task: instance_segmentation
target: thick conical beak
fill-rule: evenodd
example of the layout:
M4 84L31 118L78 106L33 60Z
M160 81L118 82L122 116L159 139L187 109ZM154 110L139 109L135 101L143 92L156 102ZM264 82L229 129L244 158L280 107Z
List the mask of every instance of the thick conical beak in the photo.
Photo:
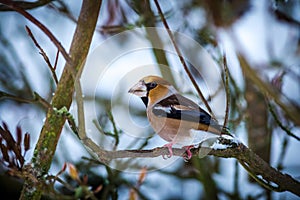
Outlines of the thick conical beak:
M146 97L147 95L147 88L144 81L140 81L132 87L130 89L128 92L136 95L140 97Z

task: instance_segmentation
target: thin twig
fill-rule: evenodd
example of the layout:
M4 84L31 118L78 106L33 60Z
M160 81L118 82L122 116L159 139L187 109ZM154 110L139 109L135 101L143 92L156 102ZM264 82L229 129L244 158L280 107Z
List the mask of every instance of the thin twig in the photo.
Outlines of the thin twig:
M44 59L47 64L47 65L51 72L53 77L56 84L58 83L58 79L56 75L55 69L51 64L49 59L47 55L40 45L39 44L32 33L29 27L27 26L25 26L27 32L29 36L33 41L36 47L40 50L40 54L42 55Z
M109 119L113 127L113 136L115 139L114 150L116 149L119 143L119 132L116 125L114 118L111 112L111 111L108 110L107 113Z
M53 68L54 70L55 71L57 67L58 60L59 56L59 50L57 50L56 56Z
M39 103L46 108L49 108L47 109L51 108L52 110L52 105L38 94L39 93L34 92L34 101Z
M293 133L292 133L290 129L283 125L281 121L279 119L275 112L273 104L272 106L269 100L268 103L269 110L275 121L280 128L285 132L286 132L286 134L294 138L299 141L300 141L300 137L297 136Z
M61 44L51 32L51 31L38 20L25 10L17 5L17 4L10 0L0 0L0 4L1 3L9 7L22 15L34 24L45 33L58 49L62 54L67 62L70 63L71 63L71 59L69 56L69 55Z
M54 0L39 0L32 2L27 1L27 2L23 0L21 1L14 1L14 3L18 5L21 8L25 10L32 9L34 9L45 5L48 4ZM0 9L1 13L3 11L12 11L14 10L4 5L0 5Z
M277 164L276 167L278 170L282 170L284 165L283 164L285 160L287 149L290 137L285 135L281 143L282 143L281 145L280 152L278 158Z
M74 83L75 89L75 96L77 105L78 123L78 136L81 140L87 137L85 133L86 133L85 118L84 110L84 106L82 90L80 80L81 75L83 68L83 64L82 66L78 72L78 75L76 79L75 80L75 85Z
M22 98L23 97L18 97L14 95L1 91L0 92L0 99L3 98L5 98L20 102L25 103L35 103L35 100Z
M226 127L228 123L229 113L230 97L229 80L228 68L227 64L227 60L226 55L223 55L223 63L225 75L225 85L226 97L226 101L225 116L224 120L223 127Z
M5 98L20 102L25 103L40 103L43 107L48 108L52 107L50 106L52 105L48 102L37 93L35 91L33 94L33 99L27 99L20 97L18 97L14 95L1 91L0 92L0 99L3 98Z
M50 175L46 177L46 180L51 181L53 181L53 186L56 181L60 183L66 188L71 191L75 191L75 189L72 185L67 182L66 182L59 177L57 176L50 176Z
M181 52L176 43L174 35L173 35L161 9L160 4L159 6L158 0L154 0L156 6L161 19L167 31L173 45L178 56L183 67L190 79L193 85L201 99L205 105L208 111L211 115L214 119L215 117L215 116L213 112L203 94L198 86L198 85L190 71Z

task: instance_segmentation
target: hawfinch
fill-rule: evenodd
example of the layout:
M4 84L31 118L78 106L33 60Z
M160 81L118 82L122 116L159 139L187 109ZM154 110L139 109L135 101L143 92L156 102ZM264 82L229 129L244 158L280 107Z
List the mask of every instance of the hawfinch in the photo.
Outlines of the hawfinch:
M186 150L188 160L193 156L190 150L194 145L201 143L209 139L218 138L222 132L222 126L218 125L217 121L211 117L208 113L191 100L179 94L177 90L168 82L162 78L157 76L146 76L131 88L128 92L136 95L140 97L145 105L148 119L153 129L160 137L169 142L168 144L164 145L169 151L168 157L173 156L172 147L175 144L183 146Z

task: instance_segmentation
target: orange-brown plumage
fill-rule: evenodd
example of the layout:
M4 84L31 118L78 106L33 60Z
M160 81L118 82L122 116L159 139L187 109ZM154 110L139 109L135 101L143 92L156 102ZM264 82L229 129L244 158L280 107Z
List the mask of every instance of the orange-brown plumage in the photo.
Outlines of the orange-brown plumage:
M157 76L146 76L130 89L129 92L141 97L146 106L147 117L153 129L160 137L169 142L166 146L168 147L171 155L172 155L172 144L179 144L184 146L188 146L198 144L207 139L216 138L221 134L222 128L218 124L216 120L211 117L208 113L191 100L179 94L175 88L168 82L162 78ZM191 153L189 152L188 157L191 158Z

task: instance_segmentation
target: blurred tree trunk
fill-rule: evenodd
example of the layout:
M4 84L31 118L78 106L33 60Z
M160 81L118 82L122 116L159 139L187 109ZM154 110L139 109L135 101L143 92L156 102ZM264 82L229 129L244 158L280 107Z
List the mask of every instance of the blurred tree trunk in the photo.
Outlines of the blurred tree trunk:
M247 121L248 143L250 149L251 149L265 161L270 164L271 135L270 131L268 127L268 107L263 94L256 88L254 83L246 77L246 87L245 96L247 103ZM254 182L256 181L249 176L249 180Z
M246 78L246 91L245 95L247 103L247 123L248 139L249 147L269 164L270 158L271 135L268 126L268 110L264 95L256 88L252 81Z
M152 50L155 57L159 66L160 71L163 77L166 79L175 86L177 84L174 79L171 69L171 67L165 67L170 65L166 56L166 52L163 48L163 43L160 38L159 34L155 29L151 29L151 32L150 30L146 28L147 35L149 39L149 40L154 48ZM145 0L147 1L134 1L134 6L139 13L139 14L143 19L144 17L144 22L143 22L145 27L156 27L156 17L153 12L150 5L150 0ZM162 47L162 49L158 49L157 47Z
M211 160L207 159L202 159L195 163L196 166L199 171L201 178L203 186L204 192L205 190L205 195L204 199L211 200L217 200L218 198L218 190L217 185L213 177L214 170L212 170L212 165ZM211 167L208 167L209 166Z
M266 102L263 94L256 88L254 83L246 77L246 82L245 80L246 86L245 96L247 103L247 124L248 140L249 148L251 149L265 161L270 164L271 139L272 134L268 126L268 106ZM271 193L268 189L266 192L266 197L271 200ZM257 182L249 175L248 177L250 182Z

